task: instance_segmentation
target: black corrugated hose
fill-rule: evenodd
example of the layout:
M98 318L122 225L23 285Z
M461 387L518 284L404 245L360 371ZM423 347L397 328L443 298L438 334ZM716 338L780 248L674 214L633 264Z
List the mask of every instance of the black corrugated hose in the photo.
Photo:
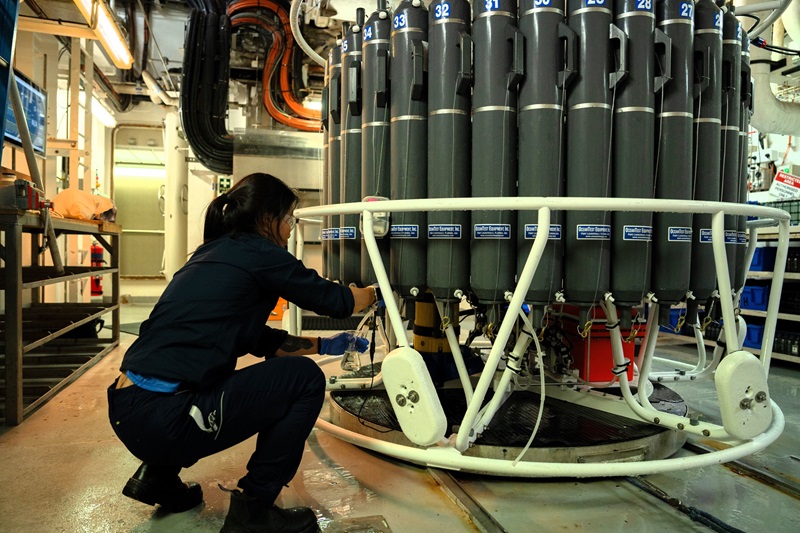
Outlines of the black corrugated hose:
M185 39L185 52L182 72L181 95L181 118L188 142L199 161L213 172L224 174L232 174L233 140L225 126L229 61L230 24L222 9L225 4L212 0L190 0L193 9L187 23Z

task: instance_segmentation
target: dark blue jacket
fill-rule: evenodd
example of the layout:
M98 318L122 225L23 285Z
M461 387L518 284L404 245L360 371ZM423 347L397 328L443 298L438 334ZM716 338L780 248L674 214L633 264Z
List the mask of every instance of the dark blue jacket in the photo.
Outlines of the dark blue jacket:
M265 326L271 312L280 296L304 309L335 318L345 318L351 315L355 303L350 289L323 279L313 270L306 267L284 249L260 235L248 234L235 237L223 237L201 246L168 285L149 317L141 326L139 336L125 354L121 367L123 371L131 370L144 375L180 381L188 388L201 389L234 372L237 358L249 353L261 357L272 356L285 340L287 332Z

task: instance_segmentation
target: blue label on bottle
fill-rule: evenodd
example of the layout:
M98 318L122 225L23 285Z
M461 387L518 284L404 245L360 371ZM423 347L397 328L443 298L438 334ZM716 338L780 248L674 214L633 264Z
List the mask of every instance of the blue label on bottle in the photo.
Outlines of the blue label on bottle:
M741 245L746 245L747 243L747 232L741 231L737 233L737 243Z
M710 229L702 229L701 228L698 242L703 243L708 243L708 244L712 243L712 230Z
M577 227L577 240L611 240L611 225L582 224L578 224Z
M442 2L442 3L434 5L432 8L434 15L434 20L439 20L449 18L451 10L450 8L450 4L446 2Z
M510 239L511 233L510 224L475 224L473 230L474 231L473 236L476 239Z
M737 238L738 232L735 230L725 230L724 234L725 236L725 243L728 244L737 244L738 240Z
M406 13L400 13L395 15L393 19L393 29L401 29L407 27L408 23L408 18Z
M561 240L561 224L551 224L549 228L548 240ZM538 224L526 224L524 228L525 230L525 239L535 239L538 232Z
M691 242L691 239L693 231L691 227L668 227L668 242Z
M345 240L354 240L357 238L356 233L356 227L340 227L339 230L339 238Z
M634 241L649 242L652 240L653 230L652 226L628 225L623 226L623 241Z
M340 236L340 228L329 228L328 231L329 232L328 237L329 240L339 240Z
M461 224L432 224L428 226L428 238L435 239L461 239Z
M410 224L408 225L392 225L391 227L390 234L392 238L403 239L415 239L419 238L419 226Z

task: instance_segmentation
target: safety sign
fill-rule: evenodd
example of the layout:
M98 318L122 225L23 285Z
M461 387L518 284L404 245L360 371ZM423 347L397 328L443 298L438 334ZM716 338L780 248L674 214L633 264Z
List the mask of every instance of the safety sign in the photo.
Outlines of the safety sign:
M769 189L769 194L781 198L792 198L800 196L800 177L792 175L782 171L779 171L776 175Z

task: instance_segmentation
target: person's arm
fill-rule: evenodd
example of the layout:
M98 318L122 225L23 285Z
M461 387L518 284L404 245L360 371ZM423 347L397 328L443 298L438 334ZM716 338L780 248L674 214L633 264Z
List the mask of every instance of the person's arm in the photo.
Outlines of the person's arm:
M360 311L375 303L378 298L377 290L372 286L361 288L350 286L354 299L354 306L353 313Z
M284 356L310 355L319 353L319 337L298 337L290 335L287 335L285 340L281 346L276 350L275 355L279 357Z

